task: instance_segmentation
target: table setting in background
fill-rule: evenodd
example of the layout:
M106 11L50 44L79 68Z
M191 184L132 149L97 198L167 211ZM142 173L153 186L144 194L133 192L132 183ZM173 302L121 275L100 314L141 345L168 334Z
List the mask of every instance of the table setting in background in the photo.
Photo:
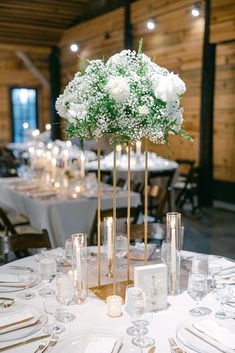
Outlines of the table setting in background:
M107 303L99 299L92 291L87 289L96 286L98 247L81 248L78 244L79 233L66 241L65 248L52 249L30 257L15 261L1 267L0 274L0 313L1 317L0 334L0 351L13 352L41 352L98 353L122 353L183 352L216 353L220 352L231 353L235 351L235 287L232 282L235 275L235 262L221 257L181 251L181 266L180 291L178 295L164 296L165 303L163 309L159 295L163 297L158 285L152 293L143 290L140 279L149 279L153 273L157 276L157 272L149 273L152 267L168 265L165 252L154 251L146 267L141 259L131 260L130 275L135 284L127 287L124 302L118 301L112 296L107 298ZM117 264L117 281L123 280L126 275L127 258L126 245L122 238L122 246L117 247L123 262ZM106 276L110 254L109 245L105 243L101 252L102 283L109 283L113 280ZM135 271L139 269L139 281L137 286ZM76 286L74 280L74 270L76 274ZM14 344L11 349L6 347Z

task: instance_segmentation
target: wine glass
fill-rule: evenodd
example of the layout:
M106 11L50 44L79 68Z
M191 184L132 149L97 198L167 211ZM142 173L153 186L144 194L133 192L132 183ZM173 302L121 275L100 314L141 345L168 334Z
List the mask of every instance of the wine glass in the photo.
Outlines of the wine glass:
M126 264L127 263L123 262L123 259L126 255L128 251L128 242L127 235L125 234L117 234L116 239L116 247L117 265L117 269L126 268Z
M146 348L154 345L155 341L151 338L144 335L144 330L150 322L152 318L152 313L146 311L145 297L144 293L141 288L134 287L129 289L128 298L127 309L130 316L131 322L136 326L138 331L138 335L132 339L132 343L137 346L142 348Z
M40 296L45 297L50 297L54 296L55 292L54 290L53 290L49 287L51 282L52 282L56 275L57 268L56 265L56 261L52 258L48 258L42 258L40 261L39 268L41 280L45 287L40 290L39 292Z
M216 288L214 294L215 292L215 298L220 301L220 309L215 313L215 317L219 319L226 319L230 317L230 315L226 313L226 312L224 309L224 305L226 304L227 300L231 299L233 295L233 293L232 289L224 284L218 284Z
M208 274L208 256L203 254L198 254L194 256L192 260L192 267L191 272L194 273L204 274L206 277Z
M56 279L57 293L56 297L58 302L66 306L67 306L74 302L75 298L75 295L74 280L72 276L68 274L64 273L58 273ZM61 311L60 315L58 317L58 321L63 322L70 322L74 320L76 316L72 314L67 312Z
M199 307L199 304L202 299L206 296L208 292L207 285L207 276L203 274L199 273L195 273L191 272L190 274L189 272L188 285L188 293L196 302L196 307L190 310L190 314L193 316L202 316L211 313L211 309L204 307Z
M48 299L44 301L43 305L45 312L49 315L51 315L54 321L59 319L61 307L60 304L53 299ZM56 322L52 322L54 323L49 324L44 328L43 332L49 335L51 335L54 333L60 334L61 333L65 330L65 327L62 325Z
M215 289L217 285L217 278L219 275L222 269L222 267L220 263L216 262L213 262L209 263L209 273L211 281L210 286L211 289Z
M131 289L135 287L132 285L128 285L126 288L125 300L126 306L126 311L129 315L130 314L129 309L131 301L132 300L130 295L129 294L131 293ZM135 326L128 327L126 331L128 335L133 336L138 336L139 332L138 327L134 325ZM148 330L145 326L143 329L143 334L147 334L148 332ZM147 327L147 323L146 321L146 325Z
M71 265L72 265L72 239L67 239L65 243L65 259L66 259L68 264Z
M28 290L30 285L33 281L35 278L35 274L31 271L27 271L27 270L25 271L21 271L18 273L18 277L19 281L25 284L25 292L18 295L18 298L25 300L29 300L35 297L35 294L31 292Z

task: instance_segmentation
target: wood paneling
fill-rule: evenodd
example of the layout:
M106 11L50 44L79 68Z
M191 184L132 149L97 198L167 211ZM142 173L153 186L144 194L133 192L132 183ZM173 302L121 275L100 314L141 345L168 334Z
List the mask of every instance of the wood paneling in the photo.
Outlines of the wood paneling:
M5 48L0 50L0 95L1 99L0 110L0 144L11 142L11 124L10 101L10 87L15 86L19 86L34 87L38 89L39 97L38 101L39 119L39 127L44 129L45 123L49 121L49 91L42 87L40 83L24 65L22 61L15 55L15 46L9 46L9 49ZM31 48L26 52L37 67L43 74L48 79L48 49L42 50Z
M235 40L235 0L211 0L212 6L211 22L210 31L210 41L213 43L219 43L228 41Z
M70 0L66 2L58 0L8 0L0 2L0 43L13 43L37 45L48 45L46 46L56 45L65 29L77 18L82 15L89 1L87 0Z
M217 52L216 63L217 61L216 78L215 104L214 127L214 178L227 181L235 181L235 147L234 143L235 131L235 99L234 95L235 91L235 40L234 42L217 45Z

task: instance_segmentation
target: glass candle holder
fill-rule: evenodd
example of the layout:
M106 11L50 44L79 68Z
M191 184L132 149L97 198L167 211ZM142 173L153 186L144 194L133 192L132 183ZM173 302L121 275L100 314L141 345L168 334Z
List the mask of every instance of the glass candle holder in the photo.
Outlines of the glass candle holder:
M105 253L107 257L107 261L108 271L106 274L106 277L112 278L113 276L112 270L113 264L113 260L114 256L113 251L113 247L114 243L113 238L113 217L107 217L105 218L104 219L104 237L103 242Z
M176 295L180 293L180 246L181 224L181 214L176 212L167 213L166 226L167 224L167 238L166 236L167 244L167 255L168 277L168 291L169 295Z
M82 233L77 233L79 234L74 234L71 236L72 240L72 246L73 258L72 262L74 278L75 282L76 299L75 301L79 304L84 302L84 301L87 297L88 290L87 277L87 235Z
M111 317L120 317L122 314L122 297L117 295L111 295L106 298L107 306L107 314Z

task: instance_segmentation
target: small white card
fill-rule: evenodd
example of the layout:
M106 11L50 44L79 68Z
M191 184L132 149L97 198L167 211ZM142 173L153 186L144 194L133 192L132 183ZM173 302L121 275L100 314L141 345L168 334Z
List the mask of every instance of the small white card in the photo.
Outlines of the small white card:
M150 265L137 267L134 268L134 285L141 288L145 292L146 302L147 311L156 311L168 308L167 307L167 266L164 264L158 264L154 265Z

